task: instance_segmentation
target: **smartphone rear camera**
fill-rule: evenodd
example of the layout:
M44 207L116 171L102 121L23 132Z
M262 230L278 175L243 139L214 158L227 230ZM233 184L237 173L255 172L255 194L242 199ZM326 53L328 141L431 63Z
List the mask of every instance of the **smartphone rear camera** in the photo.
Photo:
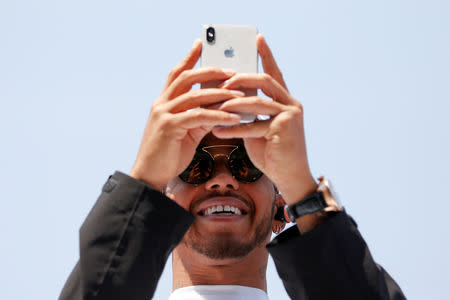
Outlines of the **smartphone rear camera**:
M214 43L215 41L215 31L214 27L208 27L206 31L206 40L210 43Z

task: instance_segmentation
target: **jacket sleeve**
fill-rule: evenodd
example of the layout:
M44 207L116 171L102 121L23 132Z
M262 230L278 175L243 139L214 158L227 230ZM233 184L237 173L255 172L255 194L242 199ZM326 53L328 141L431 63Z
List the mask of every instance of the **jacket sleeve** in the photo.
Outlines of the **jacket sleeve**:
M123 173L116 171L107 181L103 187L102 192L80 229L80 258L69 277L60 295L60 300L103 299L150 299L153 295L158 281L170 253L181 240L194 220L193 216L176 203L145 184Z
M282 280L287 292L292 299L312 300L331 299L363 299L367 300L378 299L386 299L397 300L406 299L398 285L381 266L375 263L364 240L358 230L356 224L352 218L343 211L335 214L326 221L309 232L301 235L297 226L293 226L274 239L267 247L274 260L277 271Z

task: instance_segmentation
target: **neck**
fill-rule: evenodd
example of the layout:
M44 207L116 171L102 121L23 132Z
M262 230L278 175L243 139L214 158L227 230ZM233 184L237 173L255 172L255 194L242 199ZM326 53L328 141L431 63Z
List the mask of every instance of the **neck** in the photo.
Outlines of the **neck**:
M172 258L173 278L173 290L184 287L196 285L235 285L246 286L260 289L267 292L266 271L268 257L268 253L264 246L256 248L245 257L236 259L213 260L188 248L181 242L176 249L174 249Z

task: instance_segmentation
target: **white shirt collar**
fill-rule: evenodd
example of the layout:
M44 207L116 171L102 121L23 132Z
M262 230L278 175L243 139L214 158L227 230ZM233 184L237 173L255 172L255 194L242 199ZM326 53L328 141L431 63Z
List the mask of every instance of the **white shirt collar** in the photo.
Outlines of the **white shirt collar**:
M268 300L267 294L261 289L243 286L235 285L195 285L197 286L192 286L180 288L173 291L168 300L246 300L250 299L255 300Z

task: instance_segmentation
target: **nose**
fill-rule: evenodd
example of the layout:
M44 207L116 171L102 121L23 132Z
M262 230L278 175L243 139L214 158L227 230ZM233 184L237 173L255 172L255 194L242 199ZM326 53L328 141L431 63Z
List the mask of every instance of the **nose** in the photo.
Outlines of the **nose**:
M219 160L215 160L215 168L213 177L205 183L205 188L211 191L213 190L218 191L235 190L239 190L239 182L232 175L225 161L221 159Z

